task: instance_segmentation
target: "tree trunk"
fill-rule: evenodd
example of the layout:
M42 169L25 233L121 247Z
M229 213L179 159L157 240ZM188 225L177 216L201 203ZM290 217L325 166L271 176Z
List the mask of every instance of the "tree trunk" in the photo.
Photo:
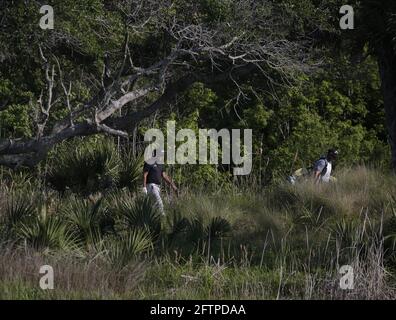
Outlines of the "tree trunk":
M378 48L377 52L380 75L385 109L389 140L391 148L391 158L393 170L396 171L396 53L393 48L391 40L384 42L380 48Z

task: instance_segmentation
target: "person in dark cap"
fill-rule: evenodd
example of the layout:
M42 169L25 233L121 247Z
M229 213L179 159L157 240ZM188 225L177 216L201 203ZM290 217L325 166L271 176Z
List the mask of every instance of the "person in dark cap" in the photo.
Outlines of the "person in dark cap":
M316 161L313 167L313 173L316 184L322 182L326 183L330 182L330 179L334 161L336 160L338 155L338 151L335 149L329 149L326 156L322 156L321 158Z
M151 196L154 200L158 208L163 215L165 214L164 209L163 202L161 196L161 185L163 180L168 183L175 192L177 192L177 188L171 179L166 173L164 167L163 161L164 151L162 150L155 150L153 154L153 158L151 159L150 164L147 162L144 163L143 172L143 192Z

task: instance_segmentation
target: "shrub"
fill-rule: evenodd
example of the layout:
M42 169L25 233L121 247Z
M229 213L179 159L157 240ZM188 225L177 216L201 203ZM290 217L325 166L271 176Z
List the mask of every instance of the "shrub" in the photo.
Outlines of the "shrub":
M3 214L1 217L1 226L0 224L1 235L4 240L8 240L15 239L18 225L25 220L34 216L36 212L36 208L35 208L31 199L25 194L19 192L12 191L8 195L5 205L3 209Z
M114 187L118 182L119 176L120 158L113 141L107 138L99 138L96 137L82 140L78 139L63 144L54 150L51 161L51 165L47 177L49 184L57 190L63 192L68 189L75 193L85 196Z
M38 215L30 219L19 224L18 227L17 233L21 242L37 250L41 250L45 251L54 249L71 250L75 249L75 240L72 234L68 232L65 224L59 218L52 216L40 216Z
M77 241L82 245L87 245L92 244L100 240L106 234L114 231L114 220L110 215L107 208L102 203L103 200L101 199L93 203L87 200L75 198L74 196L67 199L67 203L61 210L61 216L67 224L68 230L75 236Z
M114 237L103 242L101 246L99 247L106 261L118 271L124 268L129 264L137 259L139 255L150 250L152 247L151 235L147 231L139 229L135 229L135 230L124 233L118 237Z
M125 152L121 157L122 160L119 175L119 187L122 188L126 187L130 190L136 190L138 186L141 182L142 177L143 159L142 155L135 156L130 152Z
M121 198L116 205L116 209L120 224L127 230L134 230L139 229L143 230L147 232L151 235L153 239L157 239L161 231L161 215L158 209L155 204L150 197L144 197L137 197L133 199L129 199Z

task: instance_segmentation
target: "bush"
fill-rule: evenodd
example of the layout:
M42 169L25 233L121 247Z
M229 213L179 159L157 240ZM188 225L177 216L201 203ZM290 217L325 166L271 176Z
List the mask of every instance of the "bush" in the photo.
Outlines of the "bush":
M119 187L122 188L126 187L130 190L136 190L139 185L140 185L142 181L143 155L136 156L129 152L124 152L121 157L121 165L119 173Z
M77 195L88 196L92 194L117 188L127 188L130 190L135 190L141 181L143 162L143 155L134 156L130 151L119 152L116 146L111 138L96 137L83 139L75 139L69 142L66 142L59 146L53 151L47 176L47 180L51 187L61 192L65 192L68 189Z
M37 215L31 219L23 222L18 226L18 237L20 238L21 242L37 250L44 250L42 251L60 249L68 251L75 249L75 240L72 234L68 232L64 222L56 217L52 216L41 216Z
M161 230L161 215L155 204L150 197L137 197L133 199L120 199L116 205L116 209L119 219L121 226L126 230L135 230L139 229L145 231L151 235L152 239L156 240L160 234Z
M49 184L57 190L63 192L68 188L74 193L86 196L91 194L97 192L112 188L118 183L119 177L119 171L121 163L120 157L112 140L107 138L101 138L96 137L82 140L78 139L63 144L54 150L51 161L51 165L47 177Z
M123 234L119 237L115 237L105 242L104 241L101 247L99 252L103 254L106 261L118 271L124 268L137 259L139 255L150 250L152 247L151 235L147 231L141 230L133 230Z
M90 201L73 197L69 197L65 205L61 210L61 217L66 222L68 229L74 236L80 245L90 246L90 244L94 244L102 239L102 237L109 233L114 232L114 219L110 216L107 208L102 205L102 198L94 203Z

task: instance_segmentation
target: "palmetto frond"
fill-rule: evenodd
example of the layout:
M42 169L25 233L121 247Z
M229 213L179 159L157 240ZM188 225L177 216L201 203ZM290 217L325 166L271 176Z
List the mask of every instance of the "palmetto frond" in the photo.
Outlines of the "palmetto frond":
M142 172L143 162L143 155L134 156L131 152L126 152L122 157L122 162L121 166L120 171L119 185L121 188L126 187L129 189L135 189L140 181Z
M61 214L67 224L68 228L81 244L87 244L94 243L109 231L113 229L114 221L109 215L106 207L102 205L102 200L92 203L87 200L72 197L68 202L66 206L62 209Z
M158 236L161 230L161 215L158 209L153 202L150 197L139 197L133 200L124 199L119 205L117 209L121 220L121 223L129 229L140 229L148 231L155 239Z
M47 179L52 186L59 191L63 191L69 187L73 192L85 195L101 190L109 188L118 182L119 174L120 159L114 143L111 139L102 139L98 141L91 139L86 139L78 142L76 147L76 141L65 143L55 150L56 156L52 161L52 165L49 171Z
M36 209L33 204L31 200L25 194L12 192L10 195L0 220L4 232L3 237L8 238L15 236L15 227L21 222L25 220L34 216L36 212Z
M102 242L102 246L100 248L105 258L114 268L121 269L127 265L132 261L137 258L139 254L146 252L152 248L152 244L151 237L149 233L143 230L134 229L136 230L128 232L124 234L119 237L115 237Z
M229 222L225 219L221 217L214 217L209 223L205 229L205 236L208 238L212 239L216 239L224 237L231 231L231 226Z
M37 250L55 249L72 250L76 248L74 236L69 232L68 232L65 224L59 219L53 216L45 217L37 216L19 224L17 233L20 240L27 245Z

